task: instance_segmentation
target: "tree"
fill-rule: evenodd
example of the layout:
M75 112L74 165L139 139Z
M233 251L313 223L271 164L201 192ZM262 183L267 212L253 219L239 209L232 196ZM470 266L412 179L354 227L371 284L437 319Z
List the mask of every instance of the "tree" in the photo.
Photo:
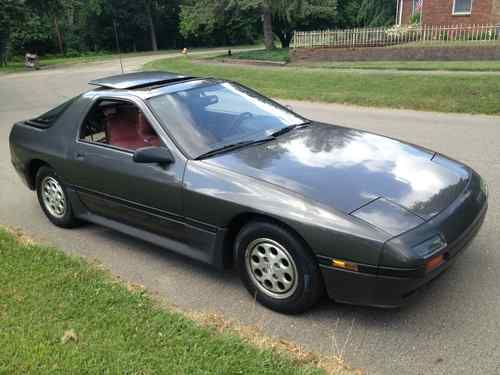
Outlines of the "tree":
M67 55L76 55L89 51L110 51L116 48L114 25L117 26L120 45L124 51L131 51L175 47L181 38L179 31L179 12L180 0L142 0L138 1L122 0L0 0L0 51L1 63L5 63L8 47L13 54L24 54L28 48L41 53L63 52ZM235 16L237 22L248 22L248 17ZM219 35L223 34L224 27L219 26ZM235 35L235 41L241 36Z
M314 29L318 29L335 26L337 12L336 10L337 0L239 0L243 7L257 9L262 13L264 41L267 50L274 47L272 34L276 35L280 40L282 47L287 48L289 47L294 31L299 28L303 30Z
M33 8L38 15L42 15L52 19L53 25L59 51L62 54L64 54L64 40L60 25L59 17L64 14L67 9L67 6L71 4L73 0L28 0L28 4Z
M25 52L38 53L42 53L46 51L47 46L51 45L53 33L52 26L49 19L44 16L40 16L32 11L31 9L26 9L23 13L23 22L15 25L11 28L10 37L10 43L13 51L20 51L23 55Z
M255 7L261 4L254 0L254 6L248 6L241 1L233 0L186 0L181 4L180 19L180 33L185 39L195 45L230 45L238 43L243 43L254 42L258 35L258 31L260 19L256 17L257 12Z
M274 47L273 39L275 35L279 38L283 47L288 47L295 29L299 28L304 29L328 27L334 25L336 13L336 0L201 0L197 1L191 0L184 0L181 7L180 22L182 35L187 38L196 37L206 41L222 30L225 34L233 37L241 31L243 26L248 30L256 25L255 20L260 20L261 27L264 37L264 44L268 50Z
M272 9L270 5L268 0L264 0L261 5L262 11L263 32L265 48L269 50L274 48L274 40L272 22Z
M12 29L16 24L22 24L24 4L24 0L0 0L0 66L3 66L7 65L7 59L9 43Z
M339 2L338 13L339 26L343 28L368 27L372 27L385 26L393 23L394 21L396 2L392 0L350 0Z
M278 0L273 2L273 28L274 34L279 38L283 48L288 48L292 39L294 31L298 29L304 30L317 29L321 29L331 27L336 24L337 6L337 0Z
M152 8L153 2L152 0L144 0L146 18L149 26L151 41L151 46L153 51L157 51L158 49L156 34L154 22L153 20L151 8Z

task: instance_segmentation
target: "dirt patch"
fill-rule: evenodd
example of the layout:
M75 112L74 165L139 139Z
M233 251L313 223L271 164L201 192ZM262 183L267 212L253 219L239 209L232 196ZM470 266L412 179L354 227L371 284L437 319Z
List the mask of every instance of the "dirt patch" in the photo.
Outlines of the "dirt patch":
M36 244L36 241L31 237L25 233L23 231L21 228L6 226L0 226L15 237L17 241L23 245L31 246Z
M361 375L365 373L361 370L352 368L345 363L343 359L335 356L329 357L322 356L306 350L301 346L295 343L282 339L278 339L269 337L260 329L254 326L242 325L224 318L223 314L199 312L191 312L181 311L185 316L201 325L215 328L219 332L233 333L237 335L253 345L263 349L269 349L278 353L286 355L299 365L310 365L318 367L324 370L327 374L336 375Z

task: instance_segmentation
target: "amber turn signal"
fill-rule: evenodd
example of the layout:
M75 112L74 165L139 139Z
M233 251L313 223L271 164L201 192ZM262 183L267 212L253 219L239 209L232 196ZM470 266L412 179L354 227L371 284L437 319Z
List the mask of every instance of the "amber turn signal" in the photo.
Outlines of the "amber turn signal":
M445 259L443 254L439 255L430 259L426 264L426 268L427 272L430 272L434 270L440 266L444 263Z
M358 272L358 268L357 264L350 262L342 260L336 259L332 259L332 265L333 267L346 269L352 271Z

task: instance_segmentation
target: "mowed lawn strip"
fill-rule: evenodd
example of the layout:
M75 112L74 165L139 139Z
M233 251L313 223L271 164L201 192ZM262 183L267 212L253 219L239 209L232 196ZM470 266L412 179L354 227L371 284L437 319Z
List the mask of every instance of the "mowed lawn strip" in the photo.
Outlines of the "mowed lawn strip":
M480 75L431 75L391 73L384 72L376 73L337 72L333 69L313 69L301 67L270 67L234 66L202 61L193 62L188 56L179 58L158 60L145 65L146 70L163 70L199 76L208 76L235 80L273 97L289 99L343 103L365 106L400 108L432 111L466 113L477 113L495 115L500 114L500 76Z
M103 52L101 53L90 53L72 57L59 55L54 55L40 56L39 63L41 69L62 65L68 65L84 63L88 63L113 59L117 59L120 55L116 53L111 53ZM25 67L24 57L18 55L14 60L9 62L7 66L0 66L0 73L6 73L28 71L33 71L33 69L29 69ZM156 54L169 53L178 52L171 50L163 50L154 52L149 51L143 52L137 52L123 53L122 58L145 56Z
M17 241L15 236L0 227L0 373L18 374L37 373L82 373L145 374L155 373L186 374L214 373L221 374L320 374L322 370L308 366L298 366L281 354L252 346L233 334L218 332L214 329L200 326L178 313L160 308L143 292L131 292L121 283L116 282L103 271L79 259L71 257L56 249Z
M493 71L497 72L500 71L500 61L493 60L491 61L370 61L348 62L339 62L317 63L314 66L333 69L365 69L388 70L429 71L451 71L458 72L462 71L485 72Z

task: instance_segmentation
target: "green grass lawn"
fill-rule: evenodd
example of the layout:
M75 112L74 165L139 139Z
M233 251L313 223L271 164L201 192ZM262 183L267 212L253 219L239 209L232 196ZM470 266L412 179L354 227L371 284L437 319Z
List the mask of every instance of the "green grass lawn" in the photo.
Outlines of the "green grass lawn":
M58 65L71 64L85 63L97 61L107 60L119 57L119 54L103 52L104 53L90 53L80 56L70 57L62 55L48 55L40 57L40 64L41 68ZM24 67L24 57L17 56L5 67L0 66L0 73L9 73L13 72L30 71ZM121 53L123 58L135 57L140 56L158 54L173 53L180 52L180 50L160 50L155 52L151 51ZM239 45L227 47L228 46L215 47L213 48L222 49L232 49L237 54L238 49L253 48L257 48L262 47L259 45ZM205 52L210 53L211 48L200 47L189 49L190 52ZM214 53L220 54L220 51Z
M333 69L312 69L301 67L288 67L272 68L221 65L214 63L193 62L187 57L158 60L145 65L145 69L157 69L201 76L209 76L235 80L262 92L267 95L278 98L343 103L366 106L387 107L446 112L494 114L500 114L500 76L474 75L440 75L394 74L381 72L376 74L349 72L338 72Z
M270 51L263 49L247 51L237 52L232 53L230 58L239 59L258 60L278 62L288 62L289 58L289 52L288 48L276 48ZM227 58L230 56L224 55L218 57L222 57Z
M41 68L57 65L85 63L112 59L114 58L118 58L119 55L115 53L100 53L98 54L89 54L75 57L71 57L56 55L40 56L40 64ZM24 57L17 57L5 67L0 67L0 73L6 73L23 71L27 71L32 69L26 69L24 65ZM122 56L124 58L145 55L150 55L154 53L163 53L168 51L162 51L154 52L151 51L147 52L124 53Z
M420 41L397 44L392 46L388 46L385 48L404 48L413 47L417 48L438 47L447 47L451 48L458 47L496 46L500 45L500 38L495 40L457 40L453 41L449 40L441 41L437 40L433 41L428 40L424 42Z
M313 65L316 67L338 69L366 69L389 70L406 70L410 71L414 70L433 71L439 70L454 71L500 71L500 61L491 60L493 61L369 61L347 62L337 62L317 63Z
M76 373L147 374L163 373L168 374L316 374L324 371L310 365L299 365L283 354L253 346L231 333L219 333L215 328L203 327L179 314L156 306L143 291L130 292L122 283L116 282L106 273L80 259L69 257L59 250L23 241L0 227L0 373L10 374L49 373L72 374Z

